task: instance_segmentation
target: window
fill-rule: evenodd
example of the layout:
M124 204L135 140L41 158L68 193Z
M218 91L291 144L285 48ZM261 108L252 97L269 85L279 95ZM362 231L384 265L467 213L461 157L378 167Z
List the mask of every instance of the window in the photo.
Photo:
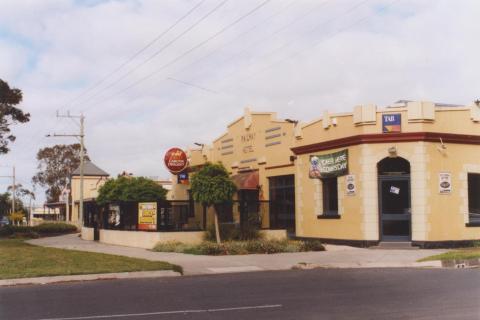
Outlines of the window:
M476 173L468 173L468 197L469 219L469 223L474 223L480 225L480 174Z
M333 178L326 178L322 179L322 183L323 205L323 215L331 215L338 216L338 196L337 177Z
M279 176L269 177L269 198L270 200L269 205L270 227L276 229L287 229L291 231L295 231L295 196L294 175L285 175L283 176Z

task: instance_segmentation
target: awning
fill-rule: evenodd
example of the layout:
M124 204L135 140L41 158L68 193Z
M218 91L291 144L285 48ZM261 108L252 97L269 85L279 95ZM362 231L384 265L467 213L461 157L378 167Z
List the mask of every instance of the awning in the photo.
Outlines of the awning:
M259 183L259 175L258 171L251 171L249 172L239 173L239 174L232 176L232 178L235 184L239 190L244 190L248 189L250 190L254 190L258 189Z

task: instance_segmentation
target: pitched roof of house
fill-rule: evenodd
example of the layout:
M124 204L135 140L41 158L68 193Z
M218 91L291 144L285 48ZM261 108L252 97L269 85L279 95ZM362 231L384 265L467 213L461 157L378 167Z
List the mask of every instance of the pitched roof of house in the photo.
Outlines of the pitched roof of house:
M84 175L87 176L109 176L109 174L94 164L90 161L86 161L84 165ZM80 175L80 167L77 168L77 169L73 171L72 176L76 176Z

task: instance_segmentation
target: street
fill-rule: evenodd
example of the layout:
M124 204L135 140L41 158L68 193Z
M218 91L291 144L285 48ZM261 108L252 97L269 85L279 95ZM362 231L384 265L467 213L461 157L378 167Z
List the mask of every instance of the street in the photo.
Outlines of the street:
M0 289L0 319L220 319L422 319L480 319L480 273L478 269L317 269L306 271L290 271L262 272L150 279L103 281L35 286L4 287Z

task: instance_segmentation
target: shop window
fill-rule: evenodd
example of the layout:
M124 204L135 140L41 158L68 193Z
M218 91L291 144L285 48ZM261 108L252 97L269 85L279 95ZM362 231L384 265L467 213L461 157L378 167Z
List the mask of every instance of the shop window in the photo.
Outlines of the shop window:
M326 178L322 179L322 183L323 205L323 215L332 216L338 216L338 190L337 177L333 178Z
M469 219L469 223L480 224L480 173L468 173L468 197Z

